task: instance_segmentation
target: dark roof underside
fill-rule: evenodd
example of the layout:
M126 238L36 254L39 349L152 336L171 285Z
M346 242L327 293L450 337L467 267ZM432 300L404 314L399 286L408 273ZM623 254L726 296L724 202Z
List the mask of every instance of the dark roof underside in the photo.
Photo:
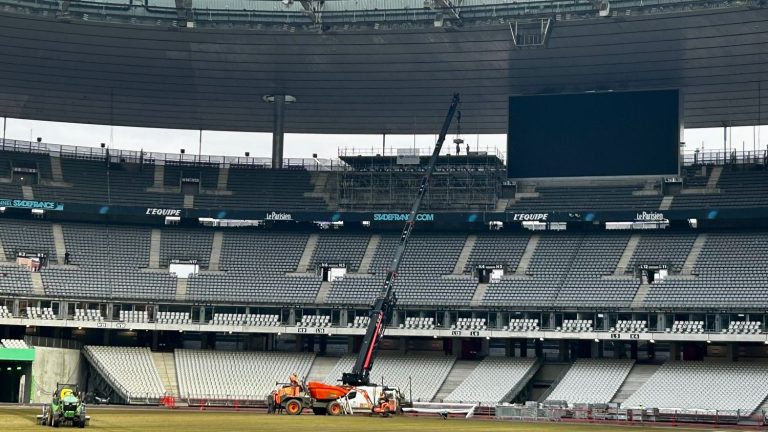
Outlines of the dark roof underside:
M0 114L12 117L55 121L153 127L216 130L272 131L272 107L261 100L263 94L289 93L299 100L287 109L286 132L309 133L433 133L439 128L454 91L463 93L463 130L468 133L507 133L507 97L516 94L664 88L680 88L684 96L684 119L686 128L764 124L768 113L768 9L732 9L554 23L547 48L515 49L508 25L466 28L450 32L438 29L412 32L378 31L328 35L297 33L132 27L89 23L77 20L69 23L18 15L0 15Z

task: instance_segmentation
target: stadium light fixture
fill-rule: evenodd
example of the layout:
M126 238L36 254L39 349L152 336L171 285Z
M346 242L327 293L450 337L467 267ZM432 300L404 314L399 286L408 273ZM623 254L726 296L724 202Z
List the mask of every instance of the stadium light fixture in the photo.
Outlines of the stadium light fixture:
M544 337L540 337L539 339L540 341L544 341L545 340Z
M600 341L600 339L599 338L595 338L594 341L594 342L599 343Z
M654 344L655 342L655 340L654 339L650 339L649 342L649 343Z
M768 345L768 339L763 342L765 343L763 344Z

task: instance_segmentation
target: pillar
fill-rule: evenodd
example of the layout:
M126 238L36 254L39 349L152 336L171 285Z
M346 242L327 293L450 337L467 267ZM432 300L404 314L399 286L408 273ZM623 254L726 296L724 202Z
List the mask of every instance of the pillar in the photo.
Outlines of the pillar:
M544 355L543 354L543 341L540 340L542 339L536 339L535 342L535 357L541 359L543 359Z
M515 357L515 347L514 340L512 339L506 339L505 342L505 356L510 357Z
M528 345L528 340L526 339L521 339L520 342L520 356L521 358L525 358L527 357Z
M570 344L568 340L559 340L559 360L565 362L569 362L570 360Z
M265 95L262 99L267 102L273 104L273 122L272 163L272 168L277 169L282 168L283 160L284 134L284 122L285 106L296 101L294 96L284 95Z
M339 315L339 321L338 325L343 328L347 327L348 323L348 311L345 309L341 309Z
M633 360L638 360L638 341L634 340L630 342L630 358Z
M670 343L670 360L679 360L680 358L680 348L678 343L677 342L674 342Z

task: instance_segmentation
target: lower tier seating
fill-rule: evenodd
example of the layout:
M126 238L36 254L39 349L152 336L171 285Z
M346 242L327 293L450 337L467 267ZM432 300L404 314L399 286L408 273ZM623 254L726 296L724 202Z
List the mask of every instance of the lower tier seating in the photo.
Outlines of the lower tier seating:
M581 403L600 404L609 403L615 395L628 375L634 364L634 360L578 359L571 367L547 399L553 401L566 401L570 405Z
M509 401L504 400L508 393L533 371L537 363L536 358L517 358L489 357L480 362L473 372L445 398L445 402L494 404Z
M142 403L149 402L157 402L164 396L165 391L150 352L149 348L124 347L85 346L84 352L94 366L106 381L110 383L118 393L129 402L135 400Z

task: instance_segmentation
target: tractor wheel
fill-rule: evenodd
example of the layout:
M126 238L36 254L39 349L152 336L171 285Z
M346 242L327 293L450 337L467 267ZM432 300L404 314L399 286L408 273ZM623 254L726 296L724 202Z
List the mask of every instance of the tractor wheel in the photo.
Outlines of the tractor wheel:
M303 409L303 405L302 405L301 401L300 401L296 399L291 399L293 400L289 400L286 404L285 407L287 414L292 415L300 415Z
M52 421L52 425L54 428L58 428L60 423L60 421L58 417L54 417Z
M339 402L335 401L333 402L332 402L328 405L327 410L328 415L333 416L338 416L342 414L342 406Z
M77 426L80 428L84 428L86 423L86 422L85 418L83 418L79 420Z

